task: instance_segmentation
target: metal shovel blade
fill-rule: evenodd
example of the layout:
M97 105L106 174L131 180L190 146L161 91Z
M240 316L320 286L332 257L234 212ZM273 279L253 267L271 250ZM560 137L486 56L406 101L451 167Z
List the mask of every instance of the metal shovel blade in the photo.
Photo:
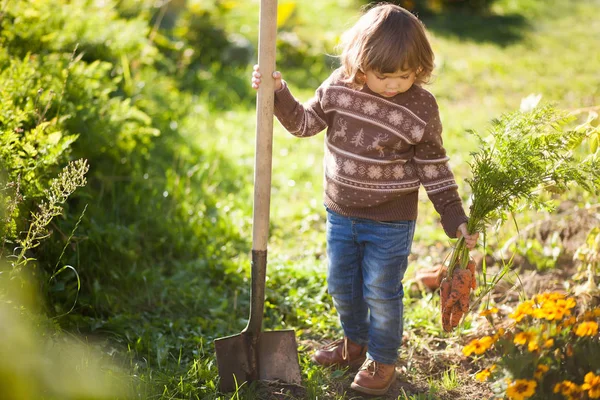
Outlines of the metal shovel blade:
M253 341L251 336L243 332L239 334L215 340L216 355L220 379L220 391L225 392L231 392L244 383L256 380L277 380L297 385L301 385L301 374L298 359L296 338L293 330L282 330L280 331L265 331L260 333L257 341Z

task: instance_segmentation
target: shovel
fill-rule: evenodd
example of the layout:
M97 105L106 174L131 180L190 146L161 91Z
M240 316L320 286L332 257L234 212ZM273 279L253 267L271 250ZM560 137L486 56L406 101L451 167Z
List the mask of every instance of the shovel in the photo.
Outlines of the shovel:
M264 308L267 255L271 182L274 96L274 80L270 78L275 69L277 0L261 0L260 8L259 51L258 61L260 70L264 78L259 88L257 100L257 112L253 218L253 240L251 260L251 298L249 318L247 325L239 334L215 340L216 356L220 379L220 391L231 392L244 383L259 380L278 380L294 384L301 384L301 377L294 330L262 331L262 324Z

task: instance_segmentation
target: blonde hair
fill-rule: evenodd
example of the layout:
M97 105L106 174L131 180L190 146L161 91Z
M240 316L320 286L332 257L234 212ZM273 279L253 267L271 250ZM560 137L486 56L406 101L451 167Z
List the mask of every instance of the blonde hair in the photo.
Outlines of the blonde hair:
M387 3L380 3L367 10L351 28L343 34L340 45L342 51L340 56L342 73L345 81L359 87L365 83L361 79L361 73L368 71L383 73L411 70L416 73L416 84L428 83L434 67L434 55L427 37L423 23L415 16L405 9L396 5Z

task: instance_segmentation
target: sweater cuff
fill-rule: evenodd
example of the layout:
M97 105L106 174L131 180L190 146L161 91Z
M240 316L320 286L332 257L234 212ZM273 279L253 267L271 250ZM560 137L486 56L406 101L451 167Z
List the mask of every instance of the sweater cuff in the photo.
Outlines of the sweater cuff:
M463 223L468 222L468 218L465 213L461 204L456 204L447 208L444 213L441 217L441 222L445 232L447 236L453 239L457 237L457 231L459 226Z
M275 91L274 105L276 112L280 115L286 111L294 108L296 101L288 87L287 83L282 79L282 86L280 89Z

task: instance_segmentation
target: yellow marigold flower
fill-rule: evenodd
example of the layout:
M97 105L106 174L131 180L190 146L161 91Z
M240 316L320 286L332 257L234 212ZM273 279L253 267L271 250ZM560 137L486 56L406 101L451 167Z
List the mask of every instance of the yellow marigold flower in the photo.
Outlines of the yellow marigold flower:
M590 310L591 311L585 311L581 316L580 314L580 319L585 320L593 319L594 316L594 312Z
M535 394L535 390L537 386L537 382L532 380L518 379L507 388L506 393L507 397L511 400L524 400L529 398Z
M494 344L495 340L490 336L485 336L480 339L480 343L485 349L484 351L491 347Z
M582 315L578 318L581 320L593 320L597 317L600 316L600 308L595 308L595 309L587 311Z
M548 339L547 339L544 343L543 347L545 348L549 348L553 346L554 344L554 339L552 338Z
M553 389L554 393L560 393L569 398L578 394L581 393L582 388L573 382L568 380L565 380L555 385Z
M576 301L572 298L566 298L565 295L557 293L547 293L545 294L534 296L535 305L532 309L530 314L535 318L541 319L545 319L550 321L555 320L560 320L571 314L571 309L576 306Z
M534 295L534 300L537 302L541 302L547 299L549 294L550 293L543 293L539 294L538 293L535 297Z
M497 332L493 337L493 340L496 341L502 336L504 335L505 331L505 329L503 328L499 328Z
M534 301L537 303L541 303L545 301L550 300L550 293L544 293L534 296Z
M562 387L562 383L556 383L553 389L554 394L555 393L559 393L561 391Z
M464 347L462 351L465 356L469 356L473 353L480 355L484 353L488 348L490 348L494 341L490 336L485 336L480 339L476 339L472 340L469 344Z
M532 312L534 317L540 319L545 319L549 321L556 320L560 320L566 315L570 314L570 311L564 306L557 305L557 304L552 302L548 303L548 302L543 304L541 308L536 309Z
M533 332L523 331L525 332L520 332L515 335L514 340L513 340L515 344L520 345L525 345L526 343L534 338L534 334Z
M525 316L530 315L533 313L534 307L533 309L534 304L533 302L529 300L522 303L518 305L516 310L511 314L508 316L518 322L522 320Z
M550 293L545 293L547 299L556 301L557 300L563 299L567 296L563 293L556 292L552 292Z
M528 346L528 351L533 352L537 351L539 350L539 346L537 340L538 339L533 339L529 341Z
M498 313L499 309L495 307L491 307L493 308L487 309L479 313L480 316L484 316L484 317L489 315Z
M592 399L596 399L600 398L600 376L596 375L592 372L590 372L585 375L584 379L584 383L582 384L581 389L588 392L588 396Z
M541 379L544 374L549 370L549 367L543 364L539 364L536 369L535 374L534 372L534 377L539 380L540 379Z
M586 336L593 336L597 334L598 332L598 324L594 321L585 321L578 325L575 332L576 335L581 337Z
M491 370L489 368L485 368L485 369L479 372L475 375L476 380L481 381L479 382L484 382L488 379L491 374Z

